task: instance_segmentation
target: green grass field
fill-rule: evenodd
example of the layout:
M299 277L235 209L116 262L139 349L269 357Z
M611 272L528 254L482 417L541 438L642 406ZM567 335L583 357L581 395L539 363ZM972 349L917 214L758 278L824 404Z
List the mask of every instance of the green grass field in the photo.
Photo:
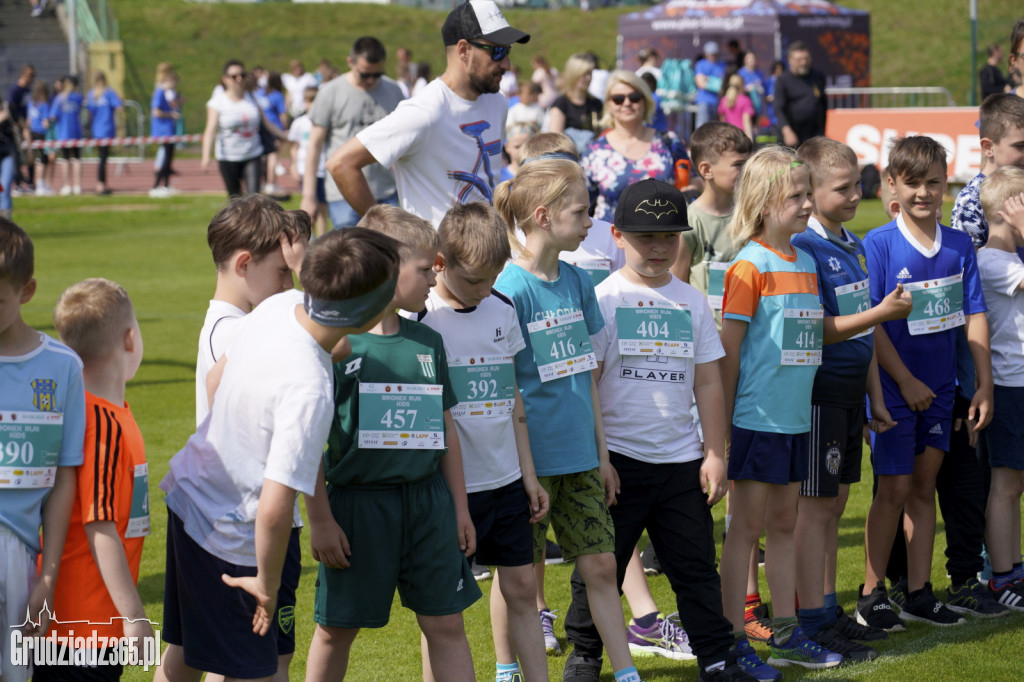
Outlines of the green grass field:
M16 219L35 239L38 294L23 310L26 322L53 335L52 309L62 289L85 277L104 276L125 285L134 300L145 342L145 358L137 378L129 385L128 398L146 440L151 470L153 533L146 542L139 588L151 620L162 620L165 511L157 485L166 472L169 460L194 430L194 374L197 338L215 279L205 239L206 225L223 200L218 196L182 196L171 201L125 198L117 205L104 198L18 199ZM821 679L922 680L1020 680L1023 672L1018 646L1024 626L1024 615L988 621L972 621L966 627L938 630L916 624L880 647L884 656L872 663L808 676ZM410 680L420 678L418 634L413 615L396 605L389 628L363 631L355 644L350 672L351 680ZM865 483L855 486L840 531L839 601L849 610L853 606L857 585L863 580L863 528L870 497L870 466L865 462ZM306 545L296 620L298 648L291 670L293 680L304 678L304 661L312 631L312 607L315 567ZM486 597L466 611L466 622L478 677L483 681L494 675ZM638 668L647 682L696 678L695 665L658 659L639 659ZM546 583L548 603L563 614L569 605L568 565L549 567ZM863 202L855 227L861 232L885 222L878 200ZM650 580L657 602L665 612L676 611L666 577ZM937 538L932 580L938 593L946 587L943 564L944 534ZM560 679L565 656L549 658L552 679ZM152 674L130 669L124 678L129 682L148 680ZM723 507L714 510L720 538ZM604 679L612 680L606 663ZM486 593L491 583L481 585Z

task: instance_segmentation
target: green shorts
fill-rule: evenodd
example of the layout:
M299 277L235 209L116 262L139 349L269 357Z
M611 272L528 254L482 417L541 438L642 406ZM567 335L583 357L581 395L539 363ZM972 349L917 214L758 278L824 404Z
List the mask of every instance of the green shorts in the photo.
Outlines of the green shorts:
M583 554L594 554L615 551L614 525L609 511L604 501L605 491L597 468L587 471L570 474L538 477L541 485L550 497L550 510L548 516L534 525L534 563L542 562L548 525L552 526L564 558L569 561Z
M347 628L382 627L388 623L396 586L403 605L420 615L437 616L460 613L482 596L467 562L457 543L454 504L443 475L437 473L421 481L401 486L328 486L328 497L333 516L346 534L351 547L350 568L333 569L320 564L316 585L314 618L317 623L329 627Z

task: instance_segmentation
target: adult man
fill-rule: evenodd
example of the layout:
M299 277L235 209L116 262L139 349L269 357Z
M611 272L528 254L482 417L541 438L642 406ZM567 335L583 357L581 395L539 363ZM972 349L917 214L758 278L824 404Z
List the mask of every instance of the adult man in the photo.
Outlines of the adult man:
M787 49L787 58L789 69L781 74L776 81L774 97L774 108L783 137L783 142L788 146L795 148L808 139L825 134L827 104L824 75L811 67L811 56L808 48L802 41L794 41Z
M717 120L717 110L719 99L719 94L726 69L726 65L719 61L719 45L712 41L707 43L704 48L704 58L698 61L694 70L694 81L697 88L696 103L698 108L694 130L707 122Z
M17 81L11 86L8 96L8 103L13 121L24 139L29 139L28 120L28 106L30 99L32 85L35 78L35 70L32 64L26 62L22 67ZM21 190L31 189L33 170L30 164L27 168L27 174L23 173L20 164L16 162L16 181Z
M437 226L445 213L453 204L482 200L490 202L492 190L500 172L502 139L508 101L498 93L502 76L511 66L508 55L512 43L526 43L531 36L510 26L493 0L471 0L450 12L442 28L447 64L445 72L413 98L402 102L391 115L358 133L328 160L327 168L350 206L361 215L376 202L360 169L375 162L392 167L402 207Z
M315 216L317 203L316 195L317 171L325 141L330 156L360 131L391 113L403 98L402 92L394 81L384 75L385 47L376 37L361 37L355 41L351 53L346 59L350 70L342 76L324 84L318 93L310 114L312 125L309 137L304 174L302 206L311 216ZM386 167L373 163L361 170L376 203L398 204L394 178ZM360 217L344 199L333 180L325 177L325 187L329 215L334 228L355 226Z

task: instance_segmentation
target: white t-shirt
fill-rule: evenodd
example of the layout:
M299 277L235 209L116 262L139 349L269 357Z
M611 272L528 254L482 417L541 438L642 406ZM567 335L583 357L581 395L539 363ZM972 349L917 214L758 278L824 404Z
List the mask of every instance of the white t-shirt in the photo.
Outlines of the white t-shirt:
M357 137L380 164L393 169L401 207L437 226L450 206L481 200L491 204L493 188L498 181L503 162L501 152L507 109L507 99L499 93L481 95L474 101L465 100L454 93L439 77L412 98L401 102L392 114L357 133Z
M1017 289L1024 278L1024 266L1017 254L993 248L981 248L977 255L979 270L985 302L988 309L986 314L990 330L993 381L1000 386L1024 387L1024 292Z
M443 339L453 386L460 376L458 366L468 360L488 356L513 356L525 347L514 305L508 298L495 291L474 308L454 309L432 289L428 298L425 310L418 315L406 314L437 331ZM512 412L489 417L473 416L455 417L456 408L453 415L461 447L467 493L472 493L500 488L522 478L515 438ZM514 386L514 365L510 357L509 364ZM463 386L454 386L457 394L463 396Z
M218 125L215 146L215 158L219 161L247 161L262 155L262 147L259 132L261 118L259 106L251 94L247 94L238 101L233 100L225 91L216 92L207 103L207 108L215 110L218 114Z
M296 117L305 113L304 91L308 88L318 86L316 78L313 74L306 72L297 77L290 73L286 73L281 75L282 84L284 85L289 97L289 113L292 117Z
M518 102L509 108L506 121L506 130L517 124L535 124L539 129L543 126L545 115L544 110L537 104L528 105L521 102Z
M616 246L611 233L611 223L600 219L593 219L593 223L584 240L576 251L570 252L561 252L558 257L564 261L575 265L589 271L599 264L601 268L608 266L609 274L625 267L625 260L624 251Z
M608 449L647 463L681 463L703 458L702 446L691 413L693 402L693 375L695 365L715 361L725 355L706 298L695 289L674 277L668 285L656 289L637 285L627 281L620 271L613 274L596 288L599 308L607 324L591 339L597 359L603 366L598 388ZM694 357L624 356L620 353L617 312L619 305L635 306L638 301L658 300L689 305L692 320Z
M295 119L289 128L288 133L288 140L299 144L296 153L296 163L300 173L304 172L308 148L308 144L309 138L313 125L309 115L305 114ZM325 164L327 156L325 147L321 153L317 173L318 178L325 178Z
M196 421L197 427L202 424L209 411L206 381L208 374L229 345L237 328L237 322L246 316L245 312L233 305L223 301L211 300L206 315L199 339L196 374Z
M257 309L236 324L235 339L226 350L227 362L209 415L171 461L169 473L161 483L169 509L181 518L189 537L211 554L236 565L255 566L255 516L265 478L306 494L314 494L316 478L333 413L333 376L330 356L297 321L294 310L302 304L302 292L291 290L266 299Z

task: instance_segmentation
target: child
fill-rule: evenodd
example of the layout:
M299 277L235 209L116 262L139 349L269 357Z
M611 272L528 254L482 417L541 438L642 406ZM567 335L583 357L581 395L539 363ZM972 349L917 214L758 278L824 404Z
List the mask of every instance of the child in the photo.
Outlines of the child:
M806 635L851 661L860 662L876 659L878 652L853 640L885 640L886 632L857 624L837 606L836 573L839 523L849 495L850 485L860 480L862 441L865 418L865 386L870 397L873 431L885 431L893 426L882 396L874 353L872 326L890 316L905 317L910 311L910 296L897 286L900 297L885 299L877 308L871 308L866 258L860 239L842 226L853 219L862 196L856 153L845 144L819 136L802 144L797 153L811 173L815 205L807 230L793 237L792 244L811 255L817 267L819 296L825 312L823 361L815 376L812 393L809 474L801 487L796 521L797 569L800 623Z
M717 110L721 121L730 124L742 131L749 139L754 140L754 120L756 115L754 106L745 91L744 79L739 73L734 71L724 79Z
M235 338L210 373L211 412L185 446L170 462L170 471L161 484L168 507L168 538L163 637L168 643L155 680L198 679L202 670L226 676L269 680L278 669L275 606L293 523L296 491L313 495L333 409L330 352L348 333L361 333L379 321L396 285L397 251L393 240L365 229L328 234L314 243L305 255L300 279L304 292L288 291L271 297L236 325Z
M514 301L526 347L515 356L516 376L525 405L536 474L550 498L551 515L534 526L534 563L541 561L549 518L565 559L576 559L576 566L587 585L587 597L598 629L607 648L617 682L636 682L639 678L629 653L620 599L615 584L614 529L607 505L614 504L619 486L605 447L599 404L589 371L597 367L589 338L604 326L590 279L583 270L558 260L559 252L576 250L584 240L591 225L587 188L578 163L561 157L528 161L513 180L501 184L495 189L494 204L508 225L513 250L520 254L498 279L497 289ZM601 671L600 660L573 653L566 662L563 680L590 679ZM525 247L514 241L516 227L525 234Z
M534 123L519 123L507 126L506 139L503 147L503 151L506 164L501 170L499 175L500 181L512 179L517 171L523 158L522 149L525 142L532 136L539 132L539 128Z
M427 326L399 316L396 309L417 313L423 310L434 282L439 237L429 223L395 206L377 205L366 213L359 225L395 238L400 244L401 262L397 284L386 315L367 333L350 339L351 350L334 365L335 409L324 459L328 494L307 502L311 525L334 524L336 540L332 548L320 550L315 613L316 626L307 662L307 680L334 680L344 678L353 641L361 628L387 625L396 586L406 607L414 611L427 643L430 670L440 681L474 680L471 655L461 613L481 596L466 559L475 552L474 530L468 510L461 452L450 409L458 403L450 378L442 337Z
M937 224L936 217L946 186L946 151L937 141L921 135L895 141L889 157L889 182L901 210L894 221L869 233L864 241L871 278L872 301L877 303L888 289L899 283L912 294L913 310L908 319L885 322L874 331L885 405L897 427L875 436L872 459L879 486L866 522L866 578L857 607L857 622L891 631L903 629L889 605L883 581L901 511L906 514L907 580L900 619L922 621L935 625L958 625L966 621L936 600L929 581L935 530L935 480L945 452L949 449L956 375L956 328L965 325L977 376L977 387L968 412L975 433L985 427L991 417L992 387L988 329L974 250L968 236Z
M723 610L732 623L736 641L735 651L747 660L747 671L760 679L778 679L778 673L760 661L750 646L745 631L744 604L751 555L764 528L766 532L766 573L773 600L774 614L769 663L821 668L838 666L844 658L807 638L797 621L794 603L796 561L794 531L800 482L807 478L812 385L822 349L823 315L819 300L814 261L808 254L789 245L791 237L805 230L813 205L809 172L790 149L773 145L759 150L747 161L736 187L736 209L728 229L736 244L745 244L725 274L723 308L722 341L726 354L723 369L726 415L732 427L728 474L732 482L732 522L721 553Z
M290 174L301 186L306 162L309 137L313 125L308 113L311 109L318 91L317 87L308 87L303 91L303 95L306 113L293 120L288 130L288 139L292 143L290 147ZM320 236L325 232L326 226L327 204L325 184L325 172L326 152L322 151L318 162L316 174L316 188L315 192L317 204L316 216L314 220L315 236Z
M673 186L650 178L627 187L618 203L612 233L627 263L595 289L605 326L593 339L597 362L596 377L611 462L619 476L620 490L611 512L615 527L617 574L620 585L636 544L645 528L661 551L659 558L676 596L680 620L689 635L690 646L698 658L699 680L750 680L730 652L733 641L730 624L722 615L720 581L715 565L715 549L710 507L726 494L724 453L725 435L720 409L723 396L718 360L724 353L705 297L668 271L678 252L679 233L687 228L685 196ZM577 636L576 654L600 657L600 639L591 619L582 585L574 582L573 601L565 627ZM637 651L650 642L661 642L674 625L656 613L635 615L629 629L631 649ZM705 439L703 448L688 410L695 397L703 417ZM584 651L580 642L596 645ZM660 206L658 213L648 210L648 206Z
M1024 367L1020 351L1024 335L1019 322L1024 315L1024 268L1016 252L1024 243L1024 170L1013 167L1001 167L981 183L980 197L989 228L987 245L978 252L978 266L988 310L987 317L992 333L992 368L994 384L994 414L985 438L991 467L991 484L986 515L986 543L994 572L987 586L999 603L1015 611L1024 611L1024 570L1021 563L1020 499L1024 484L1024 458L1022 452L1021 386Z
M122 102L116 91L109 87L104 72L97 72L94 78L94 88L89 93L86 106L91 123L91 138L96 139L112 138L116 136L116 114L123 109ZM96 194L107 195L111 193L106 183L106 168L110 150L110 145L97 146L98 161Z
M6 682L25 682L32 672L28 665L15 666L11 658L12 628L21 628L25 637L42 636L47 632L52 608L54 592L75 494L77 467L82 463L85 428L85 405L81 361L68 347L29 327L21 318L20 307L30 301L36 290L33 243L27 234L13 222L0 217L0 429L7 453L16 447L26 468L0 467L0 553L5 559L0 565L0 583L6 592L0 614L0 677ZM44 540L40 543L40 527Z
M491 619L497 657L496 682L510 681L521 667L526 680L547 680L547 666L541 629L534 606L536 589L533 567L533 542L531 525L547 514L548 498L536 478L521 398L515 383L513 356L525 346L515 309L510 300L491 289L511 255L505 223L492 206L476 202L452 207L439 225L440 252L437 258L437 284L416 318L442 335L454 389L461 402L452 413L462 450L470 514L477 533L477 561L483 565L498 565L500 589L491 588ZM507 619L511 648L503 627Z
M78 81L76 76L71 75L63 77L63 89L56 95L49 112L51 123L55 128L57 141L77 140L84 137L81 122L81 114L83 106L83 97L77 90ZM61 151L65 163L61 166L62 187L59 193L63 196L81 194L81 147L64 147ZM69 184L69 164L71 184Z
M129 645L142 653L143 639L155 637L137 588L144 538L150 533L148 474L143 438L125 398L125 383L133 378L141 363L143 350L142 337L130 298L124 288L106 279L89 279L67 288L58 300L53 322L61 337L82 359L86 397L86 427L83 465L79 468L75 499L52 608L62 621L51 626L50 633L60 637L92 634L112 638L130 637ZM97 675L95 655L103 652L91 651L86 656L87 665L73 673L63 667L37 666L34 680L65 680L74 675ZM99 664L111 673L103 679L118 679L123 671L114 650L106 651L112 660ZM82 633L82 622L93 622L89 633Z
M33 87L32 97L28 105L29 125L30 137L33 142L47 140L47 132L50 127L49 115L50 99L49 87L45 80L40 79ZM36 196L51 196L53 192L52 187L54 167L52 150L44 148L37 148L33 150L34 164L34 177L36 181Z

